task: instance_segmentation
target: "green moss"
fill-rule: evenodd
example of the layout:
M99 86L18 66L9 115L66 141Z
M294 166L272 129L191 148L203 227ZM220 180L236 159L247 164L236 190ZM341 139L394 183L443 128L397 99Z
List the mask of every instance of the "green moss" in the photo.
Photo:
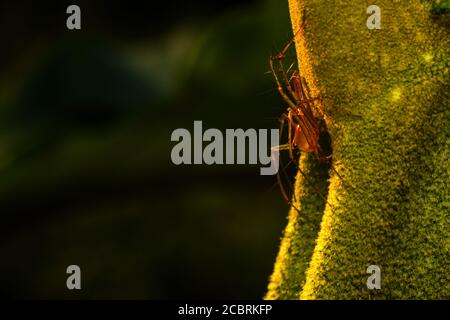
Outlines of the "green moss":
M433 22L427 5L421 1L415 0L402 7L398 1L380 0L376 3L381 9L381 30L368 30L366 25L368 1L346 1L290 0L291 18L294 30L301 29L296 38L296 45L302 70L313 92L330 98L323 105L327 126L332 138L334 167L344 176L345 183L332 174L328 196L329 205L323 213L320 199L302 212L307 217L322 217L313 250L314 227L306 233L298 218L291 210L288 226L269 286L268 298L339 299L432 299L449 297L450 244L448 239L450 203L448 188L450 160L449 59L450 48L447 31ZM381 268L382 290L368 290L366 268L374 263ZM304 181L298 180L297 195L301 202L313 199Z
M450 10L450 1L446 0L430 0L426 2L429 2L431 5L431 12L438 14L448 13Z
M312 155L308 154L302 157L300 167L305 176L299 172L296 179L295 189L296 196L293 200L296 209L292 207L289 213L288 224L284 233L274 272L272 274L266 299L296 299L305 281L305 275L314 247L314 243L318 233L320 223L325 205L325 201L320 195L326 195L327 191L327 173L329 166L318 162ZM304 179L307 175L308 180Z

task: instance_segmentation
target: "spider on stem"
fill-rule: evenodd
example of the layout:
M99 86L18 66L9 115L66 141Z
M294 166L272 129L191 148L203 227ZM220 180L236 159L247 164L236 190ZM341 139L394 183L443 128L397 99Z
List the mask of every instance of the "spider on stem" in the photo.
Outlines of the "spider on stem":
M294 153L296 149L300 152L310 153L314 153L317 159L329 163L332 156L326 156L319 143L320 133L320 123L321 119L316 116L313 111L313 106L315 102L323 100L319 97L310 97L308 87L305 80L296 69L289 77L290 68L286 70L283 63L286 54L293 41L292 39L278 54L270 56L269 62L271 71L274 77L279 93L288 106L287 110L280 116L280 136L285 124L288 128L288 143L277 146L277 150L288 150L290 161L296 164ZM277 180L280 187L283 198L298 211L298 209L293 205L283 184L279 173L277 173ZM327 202L325 197L315 186L311 184L318 194ZM308 180L308 178L298 165L297 170ZM332 170L342 179L338 172L331 166Z

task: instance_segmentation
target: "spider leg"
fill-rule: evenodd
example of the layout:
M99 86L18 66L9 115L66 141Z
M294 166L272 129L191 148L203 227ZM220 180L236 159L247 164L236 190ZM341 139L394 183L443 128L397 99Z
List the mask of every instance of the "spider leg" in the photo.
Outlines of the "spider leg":
M305 93L304 86L304 84L302 84L302 78L304 81L304 78L300 77L297 71L294 80L293 78L294 87L297 93L297 96L302 97L299 100L297 105L299 109L301 109L304 114L312 125L313 127L317 127L316 126L317 121L312 111L312 109L310 103L312 103L317 100L320 100L320 98L310 98L306 91ZM316 130L317 132L317 128L315 128Z
M322 193L314 184L310 179L301 169L299 165L297 167L298 170L302 175L306 181L325 202L327 204L331 207L332 211L333 209L333 205L330 204L327 199Z
M299 99L299 104L303 104L305 111L305 115L312 119L314 116L311 105L310 104L320 99L319 97L311 98L310 98L308 93L309 91L306 82L304 78L298 75L298 72L297 75L294 80L294 86L298 96L302 98Z
M300 89L302 90L302 94L309 99L309 97L307 97L307 93L311 92L308 86L304 77L300 77ZM325 112L320 104L320 103L316 105L322 115L322 116L327 114ZM314 97L316 98L311 98L312 101L311 102L317 100L321 101L324 100L320 97ZM312 110L308 103L308 107ZM311 101L307 101L309 102Z
M317 156L316 154L317 159L326 162L324 163L329 163L331 169L339 178L344 184L352 189L354 189L354 187L347 183L341 175L332 164L331 161L331 155L327 156L324 154L323 150L319 147L317 151Z
M283 183L280 172L277 172L277 181L280 187L280 191L281 191L283 197L287 203L293 206L286 190ZM281 170L286 181L290 181L290 180L286 172L286 168L288 167L290 163L295 161L294 160L292 155L291 161L285 166L283 166L281 158L279 158ZM289 122L289 117L285 114L283 114L280 120L280 132L282 132L284 125L284 121L287 119ZM288 184L291 194L293 195L294 201L296 201L295 194L295 193L291 184L290 183ZM289 141L287 145L288 149L291 154L292 152L291 142ZM281 145L283 146L278 146L278 150L286 149L286 145ZM291 130L290 128L291 124L291 120L288 124L289 126L289 136ZM297 207L296 210L298 211Z
M291 63L291 64L287 70L286 69L286 73L288 76L291 72L291 69L294 67L295 63ZM289 84L292 80L294 75L294 72L292 72L292 73L289 77Z
M277 173L277 179L278 183L280 186L280 190L284 198L288 204L291 204L291 200L293 197L294 201L296 201L295 192L294 192L292 184L288 183L290 194L291 192L292 197L289 196L288 193L285 188L280 173ZM288 175L286 172L286 170L292 162L293 161L289 161L285 166L281 165L282 172L285 180L288 181L290 180Z
M293 149L292 144L293 146L292 139L292 123L293 125L292 116L292 112L293 111L289 110L288 115L289 124L288 131L288 135L289 153L291 161L295 161L294 158Z
M277 60L278 60L279 69L283 78L284 82L286 83L286 87L288 91L294 99L294 100L298 100L299 98L296 93L293 89L288 77L282 61L284 59L284 55L283 57L278 56Z
M295 105L296 105L291 99L284 91L283 87L275 69L273 61L273 57L272 56L269 60L269 64L273 75L277 85L277 88L280 94L285 101L288 105L290 107L295 109Z
M278 69L281 74L283 80L284 80L286 88L288 92L292 97L294 100L298 100L298 97L293 89L291 84L287 75L288 74L290 69L292 68L293 64L289 67L287 71L286 71L282 62L286 55L286 53L290 46L293 42L295 40L291 39L285 46L281 52L274 56L270 56L270 61L272 72L273 72L278 84L282 81L278 81L278 76L274 73L276 73L275 69L273 65L273 61L276 60L278 61Z
M287 147L291 156L291 148L290 138L291 134L290 129L290 124L291 120L287 114L283 113L280 119L280 138L282 135L283 129L285 124L285 120L289 121L288 122L288 143L285 145L281 145L277 147L279 147L278 150L285 150L287 145ZM291 158L293 157L289 157Z

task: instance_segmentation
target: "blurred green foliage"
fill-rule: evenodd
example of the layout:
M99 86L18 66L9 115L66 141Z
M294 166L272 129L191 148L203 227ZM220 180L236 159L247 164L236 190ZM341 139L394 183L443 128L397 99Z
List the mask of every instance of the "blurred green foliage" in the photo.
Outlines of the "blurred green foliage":
M170 132L179 127L191 129L194 120L203 120L205 127L230 128L274 128L278 126L277 119L284 107L276 93L270 75L266 75L268 54L289 39L289 24L287 4L276 0L239 4L214 12L190 12L191 17L171 22L169 29L146 32L141 28L137 37L131 27L115 34L117 16L121 24L135 23L133 15L124 11L111 16L101 16L94 22L88 15L89 5L81 6L87 21L80 32L67 32L63 18L61 30L44 30L33 37L25 27L4 53L10 60L0 70L0 213L2 217L0 294L9 297L44 298L214 298L260 298L264 293L287 210L271 177L261 177L257 166L173 166L170 161ZM65 288L65 267L77 263L82 269L82 292L72 292ZM109 19L115 23L112 31L103 26ZM148 19L148 24L161 26L166 20L157 21Z

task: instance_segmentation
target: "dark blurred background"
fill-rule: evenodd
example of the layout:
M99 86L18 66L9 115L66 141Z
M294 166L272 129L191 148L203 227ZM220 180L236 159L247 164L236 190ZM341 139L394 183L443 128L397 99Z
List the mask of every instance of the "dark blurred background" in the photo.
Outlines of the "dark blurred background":
M2 0L0 6L0 211L1 217L0 248L0 295L4 297L29 298L261 298L264 294L277 252L288 209L275 183L275 176L259 176L259 166L244 165L226 166L174 166L170 159L172 131L177 128L193 129L193 120L202 120L204 128L277 128L278 118L284 108L268 70L268 56L288 42L290 31L287 1L271 0L213 1L209 0L32 2ZM66 287L66 267L72 264L80 265L82 272L82 291L69 291ZM79 32L66 29L66 9L71 3L81 6L82 28Z

